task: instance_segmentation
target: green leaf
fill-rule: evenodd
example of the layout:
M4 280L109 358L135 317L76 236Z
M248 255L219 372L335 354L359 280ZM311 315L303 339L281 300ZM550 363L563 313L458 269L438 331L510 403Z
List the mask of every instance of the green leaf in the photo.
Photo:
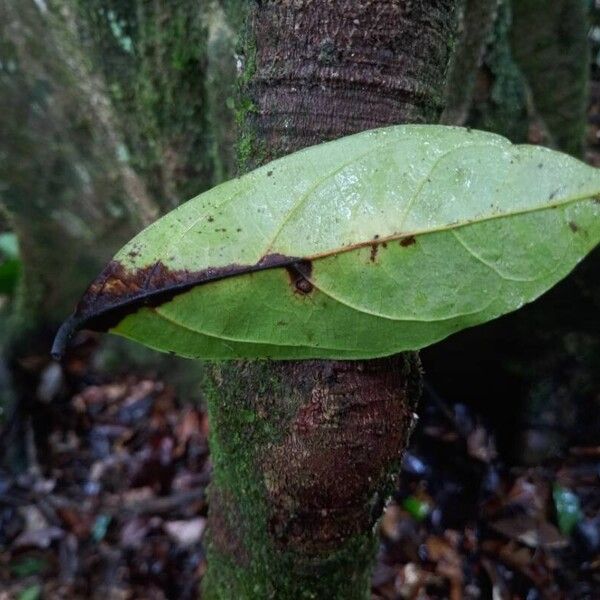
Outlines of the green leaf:
M279 359L314 358L369 358L426 346L461 329L488 321L534 300L562 278L600 241L600 172L571 157L541 147L512 145L500 136L467 129L429 125L404 125L366 132L297 152L206 192L161 218L126 245L87 291L77 309L58 334L53 352L60 354L69 335L77 328L107 329L160 350L209 359L260 357Z
M19 257L19 252L17 239L15 234L10 232L0 233L0 294L11 294L15 291L19 277L21 268L21 263Z
M429 515L431 508L429 504L421 499L412 495L405 498L402 502L402 506L414 519L418 521L422 521Z
M18 596L18 600L38 600L41 596L42 589L40 585L36 584L29 587L22 591Z
M578 496L572 491L555 483L553 490L553 497L557 515L559 528L562 533L566 535L570 535L573 529L584 517Z
M15 291L19 278L21 266L20 261L14 260L10 260L0 264L0 294L11 294Z
M10 565L10 569L13 574L20 578L23 578L39 574L46 570L49 565L44 559L33 556L27 556L18 560Z

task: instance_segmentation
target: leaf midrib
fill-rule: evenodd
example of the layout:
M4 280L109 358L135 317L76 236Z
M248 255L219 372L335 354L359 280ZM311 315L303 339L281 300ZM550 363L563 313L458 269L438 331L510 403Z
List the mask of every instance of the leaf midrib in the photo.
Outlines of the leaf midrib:
M399 232L377 238L355 243L321 252L302 256L301 259L310 261L323 259L331 256L353 251L359 249L369 247L375 244L379 244L401 240L407 238L439 232L458 230L462 228L495 220L500 219L543 211L550 210L578 202L582 202L586 200L595 201L595 196L587 193L580 196L565 199L551 204L490 215L483 218L451 223L437 227L433 227L426 229L418 229L407 232Z

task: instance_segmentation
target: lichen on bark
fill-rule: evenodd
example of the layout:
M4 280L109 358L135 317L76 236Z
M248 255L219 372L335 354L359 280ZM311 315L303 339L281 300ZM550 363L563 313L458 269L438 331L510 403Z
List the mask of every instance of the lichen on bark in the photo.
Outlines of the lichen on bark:
M512 21L511 7L508 0L502 0L499 5L483 61L478 73L467 123L474 127L504 135L515 143L526 142L529 124L529 111L526 82L513 56L510 44L510 29Z
M452 125L464 125L467 119L471 105L478 71L484 59L486 48L490 40L501 0L462 0L460 4L457 41L451 59L450 68L446 84L446 105L440 119L441 123Z
M13 4L5 3L0 9L2 34L1 64L13 66L0 72L5 103L2 119L3 134L0 138L0 150L5 158L0 167L0 201L8 213L19 239L24 270L14 329L21 331L60 322L85 283L110 256L114 250L137 230L158 216L158 209L139 176L120 156L121 140L118 122L110 103L104 81L93 73L86 52L79 46L74 26L74 15L68 6L48 7L44 13L33 1Z
M531 141L555 147L577 156L582 154L586 119L589 49L587 40L588 18L587 11L582 0L561 0L549 3L542 0L487 0L483 1L463 0L461 37L453 58L451 75L448 81L447 98L448 104L441 122L461 125L466 124L505 135L515 142Z
M198 3L194 0L177 0L167 3L132 0L69 0L77 5L77 23L81 44L87 48L94 69L105 78L112 103L118 112L129 161L142 176L164 213L211 185L214 155L211 151L211 129L208 93L205 83L208 66L209 27L216 9L215 2ZM215 128L223 124L216 121Z

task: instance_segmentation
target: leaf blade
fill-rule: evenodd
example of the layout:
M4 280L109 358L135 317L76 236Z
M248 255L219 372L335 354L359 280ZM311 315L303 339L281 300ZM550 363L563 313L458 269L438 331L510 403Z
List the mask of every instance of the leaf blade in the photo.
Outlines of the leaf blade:
M114 257L126 276L100 278L79 310L82 325L97 313L106 294L136 272L135 285L120 296L136 310L145 303L153 306L119 319L113 331L160 349L203 358L263 357L268 358L367 358L423 347L457 331L501 315L537 298L576 265L600 240L600 173L568 156L539 147L513 146L500 136L444 126L398 126L351 136L290 155L189 201L145 230ZM107 313L117 309L109 301Z

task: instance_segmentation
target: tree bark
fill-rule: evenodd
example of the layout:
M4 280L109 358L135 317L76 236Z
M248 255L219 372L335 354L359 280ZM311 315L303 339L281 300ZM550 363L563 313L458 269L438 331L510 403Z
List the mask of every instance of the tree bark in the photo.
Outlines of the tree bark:
M532 110L526 81L514 59L510 43L510 29L512 21L511 5L509 0L500 0L493 25L481 66L477 74L467 123L476 128L502 134L515 143L521 143L527 141L530 114Z
M590 50L587 35L589 27L588 9L581 0L556 0L549 2L542 0L512 0L512 25L510 38L513 54L517 63L527 79L536 113L543 121L550 135L550 141L558 148L576 156L582 156L587 114L589 63Z
M118 118L112 108L104 80L90 70L88 58L78 42L73 11L66 6L52 7L25 0L18 3L4 2L0 7L2 45L0 55L1 63L8 66L0 73L4 104L1 117L0 151L3 157L0 168L0 200L19 239L24 270L18 309L19 331L60 322L85 284L109 257L112 252L138 229L158 216L159 212L144 183L130 165L118 159L122 142Z
M214 367L208 397L214 477L210 489L208 548L209 568L204 580L203 597L211 599L250 598L321 598L366 599L369 595L370 570L376 547L374 529L399 470L400 456L408 440L420 383L419 357L411 353L374 361L320 361L244 364ZM455 0L402 2L396 1L282 0L252 4L246 23L241 81L239 160L244 170L305 146L377 126L405 122L436 122L443 105L445 76L455 28Z
M18 313L20 323L51 328L65 319L82 290L113 253L139 229L231 172L232 143L219 132L233 129L233 110L210 101L216 69L220 70L219 90L227 90L233 81L234 51L227 56L226 24L218 16L223 14L213 2L199 7L197 0L178 0L169 4L136 0L44 0L0 3L0 80L3 92L0 145L0 202L19 238L25 270ZM219 151L214 150L213 139L219 139Z
M18 448L23 437L16 429L22 417L46 411L36 400L37 377L50 360L49 349L57 326L72 310L83 289L120 246L156 217L234 173L233 107L222 100L234 87L235 62L230 32L216 1L178 0L167 2L137 0L21 0L0 2L0 227L7 223L18 236L23 267L18 293L10 305L2 307L0 344L0 375L0 392L0 423L8 425L0 434L0 446ZM112 342L103 356L105 365L125 354L130 365L133 353L126 344ZM172 375L174 358L154 361ZM43 433L47 419L33 417ZM21 360L34 354L36 361Z
M447 78L446 105L439 121L445 124L462 126L466 123L471 105L478 71L484 59L485 51L491 36L501 0L462 0L459 13L458 25L457 46L451 58L450 70Z

